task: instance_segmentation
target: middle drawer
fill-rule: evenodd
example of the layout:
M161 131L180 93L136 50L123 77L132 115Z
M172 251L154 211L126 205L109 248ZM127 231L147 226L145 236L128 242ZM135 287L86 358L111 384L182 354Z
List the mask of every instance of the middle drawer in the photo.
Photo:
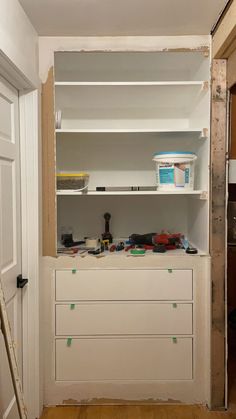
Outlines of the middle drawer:
M75 335L79 336L84 335L133 335L140 334L144 335L155 334L171 335L184 334L192 334L192 320L193 316L191 303L166 303L144 302L117 302L105 303L100 303L61 304L56 305L56 336L62 336Z

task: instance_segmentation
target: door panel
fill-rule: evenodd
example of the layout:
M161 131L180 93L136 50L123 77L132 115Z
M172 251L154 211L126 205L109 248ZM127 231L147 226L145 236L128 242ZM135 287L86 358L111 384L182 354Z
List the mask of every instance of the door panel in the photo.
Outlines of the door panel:
M5 140L8 141L12 142L13 138L12 131L11 126L12 128L12 110L11 112L12 106L12 102L10 101L0 93L0 113L2 116L1 121L0 138ZM13 115L14 117L14 112Z
M2 234L4 238L4 242L2 248L2 272L7 271L14 264L16 251L15 246L15 239L14 235L16 227L15 224L15 216L13 204L14 199L13 188L13 179L15 178L14 169L14 163L10 162L4 162L3 159L0 163L1 167L1 187L2 195L1 193L2 230ZM4 187L4 185L9 185L9 188Z
M19 129L18 102L18 93L15 89L0 78L0 275L2 281L8 315L11 328L12 337L16 352L20 375L22 378L22 312L21 291L16 288L16 276L21 273L21 245L20 176ZM13 388L3 337L0 332L0 404L3 410L1 414L4 419L18 418L17 408Z

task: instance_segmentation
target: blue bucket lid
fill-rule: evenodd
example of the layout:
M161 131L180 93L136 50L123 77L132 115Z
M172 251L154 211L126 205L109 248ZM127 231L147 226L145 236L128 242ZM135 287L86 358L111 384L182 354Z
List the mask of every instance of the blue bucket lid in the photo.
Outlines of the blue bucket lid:
M167 152L158 152L154 154L154 158L156 156L166 155L170 155L170 156L175 154L184 155L195 155L193 156L197 155L193 152L179 151L169 151Z

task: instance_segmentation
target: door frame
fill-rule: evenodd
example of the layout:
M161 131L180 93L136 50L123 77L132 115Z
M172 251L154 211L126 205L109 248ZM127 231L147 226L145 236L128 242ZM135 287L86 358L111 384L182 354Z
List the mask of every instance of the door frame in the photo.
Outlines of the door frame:
M40 83L33 85L27 78L9 59L0 49L0 75L18 90L19 96L20 149L21 183L21 210L22 232L22 276L29 278L29 283L22 291L22 301L23 347L23 385L25 401L27 406L28 414L28 419L34 419L40 416L42 405L40 398L39 340L39 273L40 241L39 194L40 187L39 168L39 147L40 129L39 120L40 116L39 112L40 106Z

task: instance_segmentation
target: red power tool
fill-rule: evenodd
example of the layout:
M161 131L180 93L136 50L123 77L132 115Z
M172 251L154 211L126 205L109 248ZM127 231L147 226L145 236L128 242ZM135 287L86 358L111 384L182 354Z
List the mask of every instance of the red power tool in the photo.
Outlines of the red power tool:
M150 233L146 234L142 234L144 235L137 234L133 234L129 237L131 244L136 245L143 245L144 248L149 249L153 248L156 246L162 246L167 250L173 250L177 248L181 247L181 237L183 237L184 236L180 233L171 234L167 233Z

